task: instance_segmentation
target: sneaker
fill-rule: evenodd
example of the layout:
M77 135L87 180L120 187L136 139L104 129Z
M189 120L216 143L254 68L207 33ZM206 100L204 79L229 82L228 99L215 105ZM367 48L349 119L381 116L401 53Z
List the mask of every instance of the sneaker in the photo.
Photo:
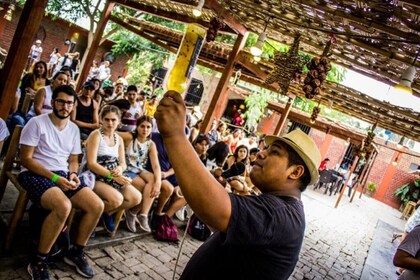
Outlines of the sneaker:
M185 206L183 207L176 212L175 215L178 219L178 220L183 221L185 220L185 216L186 208Z
M70 251L68 255L64 258L64 262L71 266L75 267L77 272L81 275L87 278L92 278L95 274L93 270L88 263L86 259L84 251L81 255L76 255Z
M49 274L48 265L44 262L38 262L36 263L30 263L27 268L28 272L31 276L33 280L48 280L50 279Z
M141 230L145 231L146 232L151 232L151 230L148 223L148 218L146 214L140 214L138 215L137 216L139 225Z
M125 212L125 218L127 227L131 232L135 233L137 229L136 228L137 216L134 214L128 209L126 209Z
M102 216L103 226L104 224L105 230L109 233L113 233L115 230L114 215L109 215L105 213Z

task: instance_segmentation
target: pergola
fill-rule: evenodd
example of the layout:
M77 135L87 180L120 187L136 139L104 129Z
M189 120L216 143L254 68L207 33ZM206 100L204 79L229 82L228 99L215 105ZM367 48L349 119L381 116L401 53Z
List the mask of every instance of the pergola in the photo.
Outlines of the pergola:
M259 33L264 30L268 38L288 45L292 44L296 35L300 34L300 50L314 56L320 56L332 35L336 40L331 49L329 57L332 63L346 67L362 74L391 85L397 84L404 70L411 65L420 66L418 55L420 44L420 3L415 0L396 1L304 0L275 1L269 0L206 0L202 16L198 19L193 16L192 11L199 1L185 0L109 0L106 5L87 56L85 65L90 65L103 34L106 24L110 20L174 53L178 50L182 36L180 32L119 13L114 7L120 5L140 11L184 23L197 22L208 28L213 17L221 17L228 27L220 31L238 35L234 46L215 42L205 43L197 63L223 73L204 120L203 131L208 129L216 107L226 104L229 80L235 69L242 67L242 80L270 89L278 91L280 86L275 83L269 85L263 82L275 67L272 61L262 60L257 64L252 62L252 55L243 47L249 32ZM402 108L372 98L360 92L335 83L325 81L323 93L314 100L334 109L358 118L416 141L420 141L420 114L410 109ZM10 100L6 96L12 96L17 85L16 77L20 77L18 63L28 51L33 37L30 32L23 32L11 43L18 48L11 49L0 77L1 107L1 115L8 108ZM39 24L40 16L48 0L27 1L19 23L25 30L36 29ZM301 85L292 83L289 89L288 95L304 97ZM417 76L412 85L414 95L420 98L420 83ZM80 75L79 86L87 75L89 67L85 66ZM287 107L277 109L284 114L291 110ZM276 134L281 130L279 125Z

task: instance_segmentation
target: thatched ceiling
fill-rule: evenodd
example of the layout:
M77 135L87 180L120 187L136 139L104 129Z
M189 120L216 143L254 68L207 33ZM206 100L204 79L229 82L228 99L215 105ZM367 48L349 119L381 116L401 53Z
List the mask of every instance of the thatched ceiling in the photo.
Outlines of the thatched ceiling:
M412 63L420 46L420 5L417 0L397 1L392 2L388 1L346 1L342 0L316 1L303 0L295 1L269 1L265 0L227 1L206 0L205 7L214 9L218 12L205 8L203 16L197 21L206 26L211 18L218 15L225 18L232 32L240 33L247 30L257 33L262 31L268 19L267 32L269 38L290 45L296 33L302 34L300 50L319 56L322 52L326 43L330 38L331 33L335 34L336 42L333 46L331 58L332 62L346 67L391 85L397 83L403 70ZM420 142L420 114L407 109L401 108L373 99L366 95L351 89L332 83L326 82L321 103L326 104L333 100L333 108L371 123L378 120L379 126ZM118 0L114 2L142 11L174 20L185 22L197 22L191 11L198 1L179 0L175 1L153 0ZM176 50L183 35L174 31L124 16L126 21L134 28L140 27L143 33L152 37L158 42ZM230 51L230 46L211 43L205 45L200 56L200 63L216 70L222 70ZM261 85L264 78L273 68L272 62L263 61L257 66L247 62L248 54L244 51L239 62L244 66L243 79L253 83ZM413 86L414 94L420 97L420 83L417 75ZM304 96L300 86L292 85L291 91L296 95ZM420 57L414 65L420 66Z

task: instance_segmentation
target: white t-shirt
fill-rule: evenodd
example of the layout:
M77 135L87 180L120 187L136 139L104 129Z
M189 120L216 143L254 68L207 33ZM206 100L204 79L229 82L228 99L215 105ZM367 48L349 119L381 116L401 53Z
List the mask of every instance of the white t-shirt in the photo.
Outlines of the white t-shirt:
M40 54L44 51L43 50L41 46L37 47L36 45L32 45L31 50L31 58L34 59L38 59L40 58Z
M31 118L23 129L20 140L20 144L35 147L33 157L38 163L49 170L68 172L68 160L70 155L81 154L80 133L78 127L73 122L69 121L66 127L60 131L53 125L48 113ZM22 167L21 171L26 171L26 168Z
M6 125L6 124L4 120L0 118L0 141L4 141L10 134Z

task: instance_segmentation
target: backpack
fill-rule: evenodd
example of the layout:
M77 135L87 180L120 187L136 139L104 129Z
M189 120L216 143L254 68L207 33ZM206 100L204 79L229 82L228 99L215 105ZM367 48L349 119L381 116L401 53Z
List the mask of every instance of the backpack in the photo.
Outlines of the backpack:
M193 214L190 219L189 225L187 231L189 235L193 238L201 241L205 241L210 237L211 233L210 229L194 214Z
M38 246L42 225L50 211L44 209L32 204L29 210L29 217L30 233L36 250L37 244ZM67 253L69 249L70 245L70 238L69 229L66 224L57 238L50 251L48 258L48 262L55 262L62 261L64 257Z
M155 238L160 241L178 242L178 230L176 225L170 217L166 215L162 215L164 216L159 216L157 220L156 221L156 230L154 234Z

